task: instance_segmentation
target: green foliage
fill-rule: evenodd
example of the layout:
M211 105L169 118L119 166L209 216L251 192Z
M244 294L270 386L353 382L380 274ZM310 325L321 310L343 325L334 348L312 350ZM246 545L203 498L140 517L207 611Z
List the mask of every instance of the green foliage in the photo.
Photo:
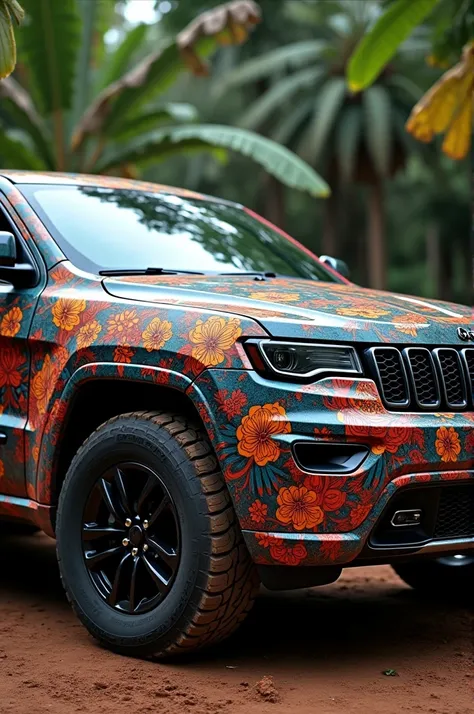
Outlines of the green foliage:
M46 115L72 108L76 63L81 39L81 23L76 0L22 0L28 19L18 33L21 53L30 73L33 93L41 111Z
M13 20L19 24L22 21L24 14L23 10L16 0L0 0L0 80L10 75L14 69L16 62L16 44L13 27Z
M248 2L229 5L204 20L199 17L186 29L130 69L131 60L144 41L150 29L141 24L129 30L120 46L113 52L103 72L93 73L95 46L102 48L103 43L95 41L98 25L103 19L103 8L88 0L24 0L28 19L19 33L22 64L28 66L28 73L23 73L24 88L12 81L0 89L5 101L0 117L0 158L4 166L14 168L129 172L131 163L136 167L160 161L172 155L205 149L222 158L226 148L250 158L288 185L321 197L328 194L328 187L318 175L298 157L270 140L251 133L225 126L195 125L198 113L189 103L166 101L163 96L170 91L188 66L199 73L203 72L203 59L213 53L221 41L244 41L249 29L258 18L258 8ZM96 77L103 88L89 104ZM165 124L167 129L155 131Z
M400 45L425 18L429 15L440 0L396 0L379 19L371 30L363 38L352 56L348 66L348 80L349 88L353 91L359 91L370 85L380 73L386 64L392 59Z
M356 8L351 0L332 3L289 3L292 15L302 14L305 23L320 32L321 36L280 47L242 63L219 80L217 94L221 96L224 86L228 89L260 87L257 95L240 118L240 124L247 128L265 131L268 135L293 147L308 161L324 170L329 166L335 166L341 180L346 182L362 175L368 180L388 176L394 169L392 160L396 147L403 152L404 144L399 135L399 127L406 119L415 97L415 102L423 93L413 80L399 73L387 73L367 96L352 98L347 89L345 79L345 61L348 56L348 48L354 47L365 25L375 13L376 4L359 0ZM321 17L326 22L321 26Z
M191 125L179 127L170 127L154 133L146 140L139 140L136 145L128 145L119 153L111 156L99 168L104 171L122 164L147 162L164 157L182 144L189 150L207 150L219 147L240 153L251 158L266 169L268 173L291 187L306 191L314 196L323 197L329 194L329 187L308 165L285 148L266 138L245 130L227 126L213 125Z
M145 41L149 28L148 24L140 23L130 30L126 35L124 39L117 47L113 53L109 56L102 75L101 80L102 89L116 81L120 80L122 76L129 68L135 54Z

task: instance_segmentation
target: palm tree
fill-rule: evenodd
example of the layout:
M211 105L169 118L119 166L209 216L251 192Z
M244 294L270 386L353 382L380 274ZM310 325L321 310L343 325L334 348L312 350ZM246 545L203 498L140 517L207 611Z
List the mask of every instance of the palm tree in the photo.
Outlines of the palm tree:
M220 91L268 80L271 86L247 110L239 123L243 127L264 132L275 140L293 148L305 160L321 169L332 189L332 194L326 205L326 214L322 240L322 253L338 254L338 219L340 211L340 195L351 183L359 182L368 185L367 213L368 223L366 248L369 280L372 287L384 288L386 280L386 264L384 230L384 182L404 165L406 154L413 145L403 127L413 102L423 92L403 71L403 56L399 60L400 72L390 65L371 88L357 95L350 95L345 81L346 65L355 46L379 10L378 2L343 0L338 2L305 3L296 1L287 5L295 19L312 25L316 38L286 45L243 63L224 78ZM422 37L413 41L420 45Z
M249 157L289 185L320 196L328 193L327 185L304 161L284 147L251 131L225 126L196 123L196 112L192 106L181 103L163 103L163 96L183 71L190 69L197 76L207 73L204 59L221 43L231 44L245 41L251 26L260 20L258 6L251 0L239 0L198 17L173 40L162 39L161 48L146 57L137 65L129 68L130 57L144 43L147 27L139 26L132 29L111 56L106 57L96 34L103 36L114 4L75 0L21 0L28 16L18 32L19 60L16 79L9 77L0 83L0 160L5 168L129 174L131 170L182 153L210 150L221 156L223 151L232 150ZM94 70L100 58L105 66Z

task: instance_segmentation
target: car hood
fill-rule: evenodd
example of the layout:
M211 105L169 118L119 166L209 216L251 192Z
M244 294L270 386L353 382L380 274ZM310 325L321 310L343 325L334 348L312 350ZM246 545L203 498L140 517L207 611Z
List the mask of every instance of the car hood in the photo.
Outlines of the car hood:
M130 276L104 279L103 284L108 293L119 298L164 305L185 306L240 315L257 321L272 337L348 341L415 343L424 344L463 344L457 333L458 327L473 328L473 309L466 306L404 295L361 288L351 284L339 284L296 279L270 278L265 280L239 276L159 276Z

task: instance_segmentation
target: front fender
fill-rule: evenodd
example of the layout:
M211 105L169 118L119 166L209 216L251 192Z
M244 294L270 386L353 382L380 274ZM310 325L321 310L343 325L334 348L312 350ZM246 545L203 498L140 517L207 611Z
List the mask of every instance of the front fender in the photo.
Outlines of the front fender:
M192 379L178 372L163 368L146 365L107 363L89 363L78 368L70 377L66 383L60 395L54 402L45 422L41 438L41 445L36 469L29 476L29 492L36 501L50 505L55 466L55 454L58 442L63 431L66 416L80 388L87 382L92 380L115 379L138 382L147 382L155 385L160 384L177 390L185 394L192 385ZM199 399L199 390L190 389L188 395L200 412L202 411L202 403Z

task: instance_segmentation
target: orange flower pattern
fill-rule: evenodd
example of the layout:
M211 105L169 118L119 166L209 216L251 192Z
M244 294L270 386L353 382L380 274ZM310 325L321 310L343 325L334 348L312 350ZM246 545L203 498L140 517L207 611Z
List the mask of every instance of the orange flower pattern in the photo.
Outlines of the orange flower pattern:
M153 318L142 334L144 347L149 352L161 349L172 336L171 322L162 320L159 318Z
M3 317L0 323L0 335L7 337L14 337L20 331L21 323L23 316L22 310L18 307L14 307L6 313Z
M206 366L215 366L221 363L225 360L225 354L235 343L242 333L240 325L240 320L236 318L226 319L222 317L214 316L204 322L198 319L194 328L189 331L189 338L192 344L196 346L192 348L192 356L197 360Z
M77 345L78 349L82 349L89 346L95 342L102 328L100 324L95 320L82 326L79 330L77 336Z
M295 292L292 293L288 292L265 291L264 293L260 292L253 292L249 294L250 299L272 302L294 302L300 300L300 294Z
M277 402L260 406L253 406L246 415L237 429L238 451L241 455L253 459L257 465L264 466L269 462L275 462L280 457L280 447L273 437L277 435L291 432L291 427L287 419L284 408Z
M86 308L86 301L83 299L75 299L59 298L52 309L53 319L54 324L60 328L69 331L73 330L80 322L80 315Z
M107 322L108 336L117 338L123 343L133 340L138 332L140 320L136 310L132 309L133 310L125 310L122 312L110 316Z
M455 429L452 427L446 427L442 426L437 430L436 435L435 447L438 454L443 462L453 462L457 461L461 450L461 446L459 436Z
M146 283L147 301L139 302L113 297L123 280L99 280L72 272L64 256L14 186L0 179L3 191L31 231L49 270L45 290L29 289L0 306L0 411L30 424L28 429L16 430L2 463L7 491L46 504L51 502L56 473L55 446L60 439L73 394L89 379L140 380L155 388L165 385L188 395L200 416L213 444L252 557L263 564L303 565L330 562L344 563L354 558L386 504L398 489L414 484L472 479L474 463L473 411L450 414L399 414L386 412L373 382L366 379L327 379L300 387L257 377L244 357L240 339L277 335L299 340L351 341L366 344L394 343L443 345L455 335L456 327L471 324L471 309L443 304L443 313L433 304L400 298L348 285L278 278L256 284L252 277L178 276L132 276L127 278L128 296ZM316 440L357 442L368 446L368 456L357 471L345 478L302 472L294 461L288 439L292 434ZM199 290L199 303L181 299ZM256 528L270 531L253 537ZM0 515L7 506L0 501Z
M43 415L46 412L48 401L52 394L56 385L57 375L57 367L53 364L49 355L46 355L42 368L35 376L32 381L32 393L36 400L38 412Z
M277 499L279 507L276 512L276 516L279 521L285 525L292 524L297 531L306 530L313 528L321 523L324 519L324 514L320 506L317 501L317 494L304 487L290 486L292 487L280 489Z

